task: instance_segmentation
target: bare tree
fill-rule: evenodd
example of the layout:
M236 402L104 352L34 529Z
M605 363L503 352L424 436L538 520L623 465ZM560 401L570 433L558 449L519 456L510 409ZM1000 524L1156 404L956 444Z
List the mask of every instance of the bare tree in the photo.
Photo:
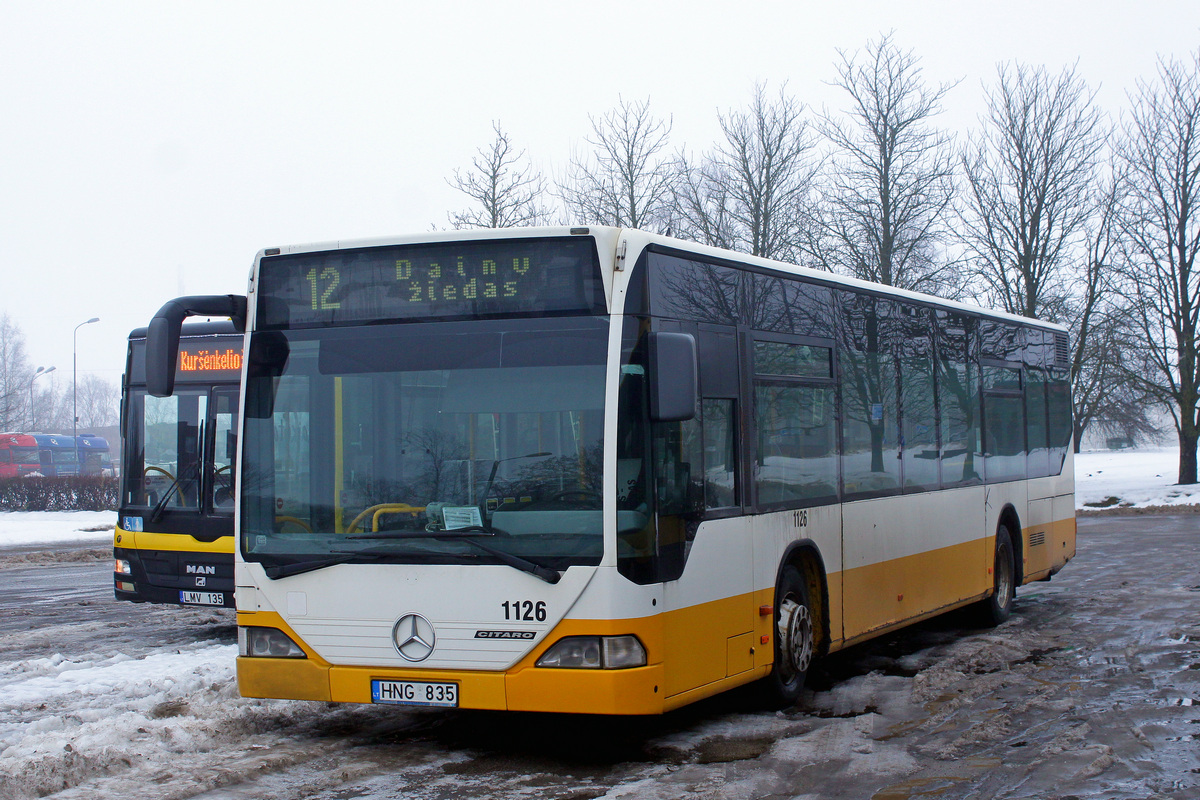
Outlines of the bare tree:
M895 287L948 295L957 294L957 269L946 261L947 217L953 195L955 163L951 137L932 126L931 120L941 112L943 99L956 83L928 86L923 80L918 60L911 51L902 51L887 34L852 56L841 50L835 85L847 94L851 105L841 117L825 112L820 119L820 130L834 150L808 251L820 267Z
M673 162L667 152L672 122L651 115L649 99L642 102L629 102L622 99L617 107L598 118L590 117L592 136L586 140L592 149L590 153L573 156L564 178L559 182L557 193L571 215L580 222L647 229L667 227L674 169Z
M1160 432L1147 415L1156 403L1136 381L1128 380L1132 367L1128 360L1136 337L1131 325L1131 304L1119 280L1126 265L1128 243L1122 235L1119 214L1127 184L1124 175L1114 173L1099 192L1092 219L1085 225L1086 257L1074 283L1075 289L1065 299L1065 318L1071 329L1074 346L1071 355L1069 377L1072 386L1074 427L1073 442L1075 452L1079 452L1084 434L1092 426L1109 435L1136 441L1151 438Z
M1200 274L1196 260L1200 245L1200 50L1185 63L1172 59L1159 61L1157 80L1139 82L1131 97L1132 107L1120 153L1130 173L1130 190L1123 210L1125 231L1131 239L1135 261L1129 271L1140 367L1130 376L1160 400L1171 412L1180 443L1179 484L1197 483L1197 439L1200 432L1200 357L1196 338L1200 320Z
M681 152L676 161L677 174L673 184L671 230L675 235L711 246L734 250L737 246L736 224L732 208L733 202L725 175L709 156L697 163Z
M759 256L788 261L798 260L799 245L808 220L809 195L820 163L815 155L815 142L804 114L805 107L787 94L785 85L774 100L768 98L765 84L759 84L747 109L717 115L725 139L698 164L690 164L684 156L677 159L678 181L674 199L674 221L683 236Z
M78 430L85 432L95 428L116 425L119 417L120 389L112 383L94 375L83 375L76 388L76 401L79 414Z
M71 399L69 391L64 391L56 380L58 372L43 380L41 378L26 387L27 391L33 390L33 408L28 416L28 424L30 431L64 434L68 434L72 431L71 414Z
M961 235L974 265L973 272L983 283L992 303L1019 315L1051 319L1061 318L1068 271L1084 225L1092 213L1092 196L1097 162L1108 131L1101 111L1093 105L1094 95L1071 67L1053 78L1044 67L1000 65L997 85L987 92L988 110L982 130L973 136L961 159L969 192L960 211Z
M543 203L546 186L545 177L526 162L525 150L515 151L507 133L503 131L498 121L493 121L495 137L489 146L479 148L469 170L455 169L449 184L476 201L477 207L447 214L453 229L482 228L504 228L520 226L549 224L551 212Z
M29 421L29 402L33 372L25 352L24 336L19 327L5 312L0 317L0 431L20 431Z

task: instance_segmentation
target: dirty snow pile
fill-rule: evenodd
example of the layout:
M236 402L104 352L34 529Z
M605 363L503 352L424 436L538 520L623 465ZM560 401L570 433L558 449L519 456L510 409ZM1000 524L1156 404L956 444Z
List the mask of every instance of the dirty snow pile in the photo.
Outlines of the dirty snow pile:
M296 724L296 710L307 713L311 706L292 702L247 700L238 696L234 674L237 645L202 642L134 658L121 654L90 654L71 661L61 655L0 664L0 797L19 799L53 795L60 798L103 796L135 798L190 796L194 774L202 773L234 782L242 777L227 762L231 754L273 750ZM287 758L285 753L263 752L255 763ZM163 764L175 765L168 775L162 769Z
M165 753L209 748L208 739L216 730L204 730L205 709L192 707L228 702L236 693L232 679L236 646L204 643L173 652L153 654L136 660L120 654L75 662L60 656L0 664L0 795L7 797L36 796L76 784L81 775L126 768L148 757L159 761ZM187 714L190 725L181 726L177 717ZM224 691L210 691L215 686L229 687Z

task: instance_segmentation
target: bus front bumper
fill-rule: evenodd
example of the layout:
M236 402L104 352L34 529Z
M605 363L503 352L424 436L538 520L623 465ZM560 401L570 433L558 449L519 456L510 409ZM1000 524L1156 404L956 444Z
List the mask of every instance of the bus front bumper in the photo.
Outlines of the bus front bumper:
M521 664L506 672L484 672L431 670L419 671L324 665L309 659L243 657L237 658L238 691L246 697L361 703L372 703L372 680L387 680L453 683L457 688L457 707L467 709L623 715L661 714L665 709L661 665L615 670L538 668Z

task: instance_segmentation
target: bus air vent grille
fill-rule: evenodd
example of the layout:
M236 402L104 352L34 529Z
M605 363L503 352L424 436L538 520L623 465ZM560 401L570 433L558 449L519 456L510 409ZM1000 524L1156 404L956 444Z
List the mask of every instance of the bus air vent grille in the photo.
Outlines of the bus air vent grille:
M1055 366L1070 367L1070 362L1069 341L1068 336L1064 333L1055 333L1054 338L1054 350Z

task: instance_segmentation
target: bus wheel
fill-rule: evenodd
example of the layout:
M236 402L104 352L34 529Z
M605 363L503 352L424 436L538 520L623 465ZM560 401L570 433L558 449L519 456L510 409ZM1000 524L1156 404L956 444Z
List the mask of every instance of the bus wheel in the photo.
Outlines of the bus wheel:
M1000 624L1009 618L1015 597L1015 559L1011 536L1005 523L999 523L996 536L993 575L993 594L981 603L979 608L981 621L985 626L992 627Z
M795 566L784 567L776 593L774 652L774 667L767 681L771 700L782 705L792 705L798 700L816 650L815 625L806 581Z

